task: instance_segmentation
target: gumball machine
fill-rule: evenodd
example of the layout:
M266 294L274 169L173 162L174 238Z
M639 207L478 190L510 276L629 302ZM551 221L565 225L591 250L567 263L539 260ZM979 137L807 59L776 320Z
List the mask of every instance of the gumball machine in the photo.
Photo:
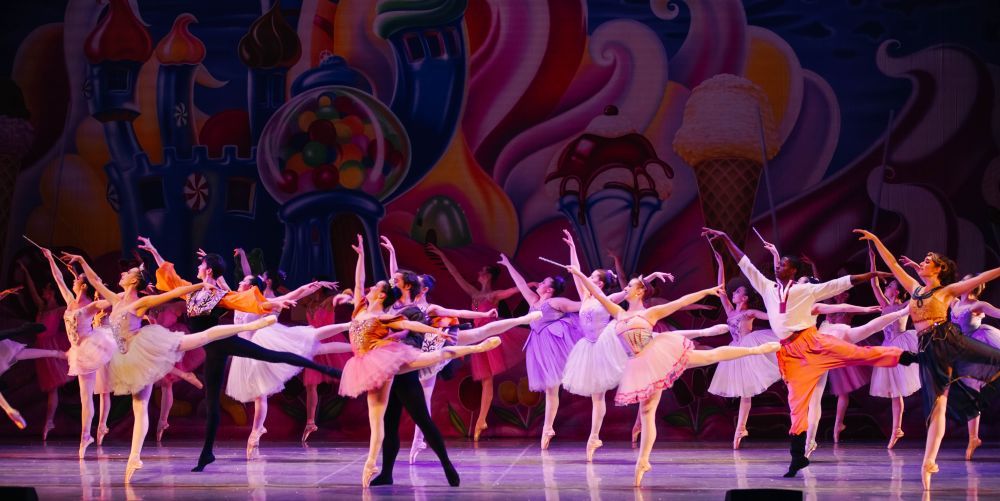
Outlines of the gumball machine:
M270 195L282 205L279 215L286 228L281 264L292 283L302 283L319 274L334 275L330 227L335 217L351 213L359 219L369 255L379 256L377 223L385 213L383 203L401 184L409 170L411 149L407 135L400 122L388 108L369 94L350 87L333 85L309 89L296 96L280 108L264 127L258 147L257 161L261 179ZM381 259L370 262L372 276L383 279L385 272Z

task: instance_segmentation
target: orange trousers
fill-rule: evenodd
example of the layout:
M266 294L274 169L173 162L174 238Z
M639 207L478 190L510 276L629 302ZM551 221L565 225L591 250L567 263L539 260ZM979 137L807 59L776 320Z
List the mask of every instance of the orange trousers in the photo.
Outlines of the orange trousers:
M882 367L891 367L897 365L902 351L899 347L867 347L855 345L827 335L819 334L814 326L781 341L782 347L777 353L778 365L783 379L787 386L791 420L790 435L797 435L807 431L809 403L823 374L832 369L856 365L870 365Z

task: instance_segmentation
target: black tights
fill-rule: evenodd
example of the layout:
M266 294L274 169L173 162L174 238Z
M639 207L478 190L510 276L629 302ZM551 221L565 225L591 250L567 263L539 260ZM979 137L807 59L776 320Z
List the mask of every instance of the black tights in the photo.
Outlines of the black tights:
M207 415L205 440L198 464L192 471L202 471L206 465L214 461L213 447L221 418L221 396L225 369L228 357L232 356L252 359L270 363L283 363L295 366L313 369L333 377L340 377L340 371L334 368L318 364L308 359L291 353L269 350L239 336L234 336L209 343L204 346L206 357L204 363L205 396Z
M450 485L459 486L459 477L448 456L443 438L439 430L432 420L425 401L424 394L417 370L394 376L384 419L385 433L382 446L382 468L380 474L372 480L371 485L392 485L392 475L394 464L400 448L399 430L402 411L404 407L411 418L424 434L425 441L436 454L441 462Z

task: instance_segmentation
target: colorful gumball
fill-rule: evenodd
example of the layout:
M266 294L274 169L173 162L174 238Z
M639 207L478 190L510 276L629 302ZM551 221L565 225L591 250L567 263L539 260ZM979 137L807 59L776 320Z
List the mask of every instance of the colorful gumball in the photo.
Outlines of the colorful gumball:
M364 156L364 151L354 144L349 143L340 145L340 158L344 161L360 161Z
M341 116L334 107L329 106L318 108L315 115L319 118L329 120L333 120L337 119Z
M298 188L298 176L296 172L292 170L286 170L281 173L281 178L277 185L279 189L287 193L294 193Z
M351 144L358 147L361 151L366 152L368 147L369 141L367 137L362 134L355 134L351 140Z
M350 128L352 135L359 135L364 133L364 125L361 120L356 114L351 116L343 117L342 122Z
M317 105L320 107L330 107L333 103L332 98L328 95L321 95L317 100Z
M312 179L313 183L317 188L325 190L332 189L338 185L339 179L339 173L337 169L331 165L327 164L314 169L312 173Z
M372 124L367 122L364 126L363 131L365 136L369 138L371 140L375 139L375 130Z
M317 116L315 112L309 111L304 111L299 115L297 120L298 126L301 131L308 131L311 123L315 121Z
M338 120L333 122L334 127L336 132L337 141L340 143L349 143L353 135L351 128L342 120Z
M349 115L357 114L357 108L353 100L347 96L339 96L333 99L333 106L342 116Z
M302 156L306 164L315 167L327 163L327 146L317 141L310 141L302 150Z
M313 122L310 125L308 129L309 138L313 141L321 143L328 146L336 144L337 138L337 134L332 122L325 119L320 119Z
M305 162L301 153L295 153L286 161L285 166L285 171L292 171L298 173L303 173L307 172L310 168Z
M340 165L339 172L340 182L346 189L357 189L362 185L364 178L365 171L363 167L359 162L353 161L347 161Z

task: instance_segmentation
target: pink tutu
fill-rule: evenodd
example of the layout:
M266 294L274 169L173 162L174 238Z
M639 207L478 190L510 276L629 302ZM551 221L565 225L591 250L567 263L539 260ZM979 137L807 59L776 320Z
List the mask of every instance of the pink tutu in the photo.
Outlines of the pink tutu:
M68 370L68 376L86 375L99 371L107 365L117 349L110 330L104 327L99 327L93 329L87 336L80 339L78 344L71 346L67 352Z
M671 387L674 381L681 376L687 365L689 352L694 348L693 343L688 339L669 332L664 332L656 335L633 357L628 360L615 398L616 405L623 406L641 402L651 397L654 392Z
M45 331L37 335L31 348L46 350L65 351L69 349L70 345L63 326L63 318L64 307L60 307L41 312L38 316L38 322L46 327ZM69 369L67 360L60 358L46 357L34 359L39 388L44 392L48 392L58 388L65 384L72 378L68 375Z
M498 348L484 352L470 355L472 376L474 380L481 381L489 377L500 374L520 363L524 358L524 353L521 348L528 337L529 330L522 327L515 327L502 335L503 342ZM489 322L476 322L476 328Z
M398 342L390 342L370 350L364 354L352 356L345 364L339 387L339 394L343 396L356 397L368 391L380 388L397 374L400 368L416 359L421 354L420 350Z

